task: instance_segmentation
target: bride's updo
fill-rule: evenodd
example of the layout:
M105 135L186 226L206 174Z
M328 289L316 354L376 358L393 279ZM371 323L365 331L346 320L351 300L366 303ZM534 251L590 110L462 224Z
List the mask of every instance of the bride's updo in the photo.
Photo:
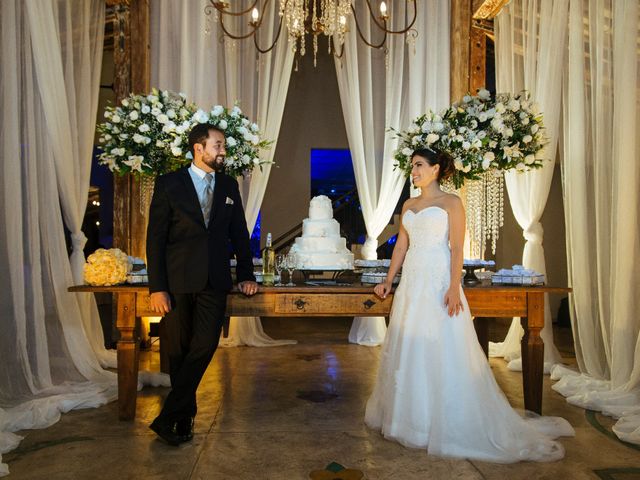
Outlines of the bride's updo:
M423 158L432 166L439 165L439 168L437 181L440 183L447 179L453 174L455 169L453 159L447 152L435 151L428 149L418 149L413 152L412 157L419 156Z

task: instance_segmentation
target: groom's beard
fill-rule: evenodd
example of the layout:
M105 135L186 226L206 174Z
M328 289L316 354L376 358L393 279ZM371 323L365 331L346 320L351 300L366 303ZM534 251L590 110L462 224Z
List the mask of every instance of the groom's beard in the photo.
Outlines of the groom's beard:
M213 170L216 172L221 172L224 168L224 163L225 157L223 156L217 156L215 157L207 157L203 158L203 162Z

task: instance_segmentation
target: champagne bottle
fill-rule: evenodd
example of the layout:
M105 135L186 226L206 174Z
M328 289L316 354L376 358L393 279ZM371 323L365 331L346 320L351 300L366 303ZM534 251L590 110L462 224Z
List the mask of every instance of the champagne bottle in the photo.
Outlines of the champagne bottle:
M272 236L270 232L267 235L266 245L262 252L263 268L262 266L263 278L263 285L268 286L274 286L275 270L275 252L272 246Z

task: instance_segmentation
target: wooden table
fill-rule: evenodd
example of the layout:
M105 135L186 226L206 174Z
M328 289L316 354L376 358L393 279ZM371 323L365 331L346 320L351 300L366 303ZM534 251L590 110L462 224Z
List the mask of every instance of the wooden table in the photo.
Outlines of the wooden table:
M227 304L227 316L251 316L268 317L389 316L393 294L383 300L374 295L372 286L355 284L351 286L333 286L261 287L260 292L252 297L246 297L236 290L230 293ZM544 293L569 293L569 288L478 285L464 289L472 315L476 317L521 317L524 334L521 342L525 409L542 413L542 398L544 347L540 332L544 325ZM117 294L117 313L116 326L120 334L117 350L119 419L124 420L135 419L138 367L138 339L135 332L136 317L158 315L149 310L147 285L120 285L109 287L75 286L68 289L72 292L100 292ZM486 323L476 318L476 325L481 343L486 352L487 346Z

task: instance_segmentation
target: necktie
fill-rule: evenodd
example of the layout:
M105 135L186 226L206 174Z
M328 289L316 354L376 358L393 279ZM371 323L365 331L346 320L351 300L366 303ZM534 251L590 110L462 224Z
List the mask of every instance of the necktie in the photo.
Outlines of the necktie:
M205 225L208 227L213 200L213 187L212 183L213 181L213 177L211 173L207 173L204 178L206 185L201 203L201 207L203 214Z

